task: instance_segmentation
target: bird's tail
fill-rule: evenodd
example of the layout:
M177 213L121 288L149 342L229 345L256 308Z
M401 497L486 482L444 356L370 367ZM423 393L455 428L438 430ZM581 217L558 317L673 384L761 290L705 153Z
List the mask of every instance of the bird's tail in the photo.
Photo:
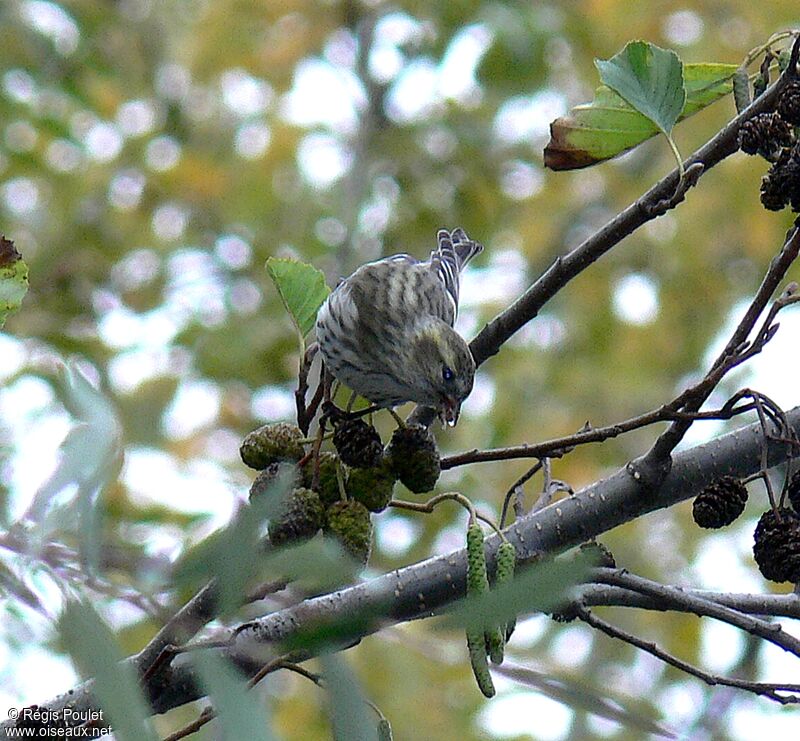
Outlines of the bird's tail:
M445 262L454 265L456 274L460 273L469 261L483 250L483 245L477 241L471 240L463 229L459 227L450 232L444 229L440 230L437 235L438 249L437 251Z
M437 235L438 247L431 255L430 262L452 300L453 310L451 325L458 311L460 274L463 269L470 259L482 251L484 246L479 243L470 239L462 228L457 228L450 232L443 229L438 231Z

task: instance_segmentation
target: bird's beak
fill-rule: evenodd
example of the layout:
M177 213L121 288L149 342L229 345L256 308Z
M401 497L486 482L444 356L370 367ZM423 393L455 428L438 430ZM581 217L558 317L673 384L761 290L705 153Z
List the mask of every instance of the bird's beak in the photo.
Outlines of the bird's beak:
M459 417L461 404L453 397L446 396L443 400L443 404L440 412L440 416L442 423L453 428L456 425Z

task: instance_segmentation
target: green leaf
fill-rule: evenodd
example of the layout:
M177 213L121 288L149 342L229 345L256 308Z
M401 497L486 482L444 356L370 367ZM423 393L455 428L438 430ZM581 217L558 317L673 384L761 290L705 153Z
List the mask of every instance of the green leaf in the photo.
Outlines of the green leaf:
M174 579L181 585L195 589L215 577L220 589L219 603L221 612L227 614L240 606L248 586L261 577L271 580L286 579L295 583L299 588L315 593L331 590L353 580L357 572L353 560L347 557L339 545L326 538L317 537L301 543L266 550L261 543L261 535L265 521L279 515L294 483L293 475L288 474L273 483L269 489L243 509L228 526L217 531L186 553L177 566Z
M721 63L691 63L683 65L684 82L687 94L686 103L678 120L682 120L688 117L732 92L733 88L733 79L738 69L737 65Z
M320 658L324 683L329 695L329 709L333 730L334 741L349 741L356 739L366 741L377 738L377 727L369 712L361 689L355 677L341 658L334 654L323 654Z
M616 92L634 108L655 123L662 132L669 134L683 110L686 100L682 62L676 53L642 41L628 42L624 49L609 60L595 60L602 82Z
M228 526L215 532L189 551L181 560L176 569L175 578L178 583L196 588L212 578L217 578L220 590L219 605L221 614L227 614L240 606L248 584L253 581L263 560L260 542L260 531L265 521L279 512L292 484L290 475L278 478L262 496L242 510Z
M658 133L659 129L655 123L634 108L614 91L603 85L596 89L593 103L576 106L568 115L551 122L551 138L544 152L545 166L555 170L567 170L591 166L609 159L640 144ZM683 72L687 98L679 120L683 120L729 94L733 88L732 79L738 68L736 65L715 63L684 64Z
M60 369L57 387L60 400L76 421L61 444L59 463L50 477L42 484L22 519L31 522L44 524L38 533L42 541L53 532L63 532L79 526L81 552L90 567L96 565L100 533L96 503L100 492L118 476L123 460L122 429L113 407L103 393L94 387L76 364L68 363ZM74 494L64 501L57 502L58 495L75 485Z
M28 289L28 267L15 247L13 242L4 237L0 237L0 328L2 328L8 315L18 310Z
M460 600L448 613L448 617L444 624L449 628L460 627L483 630L484 626L503 624L519 615L534 612L549 612L561 605L567 600L571 588L582 581L590 564L584 556L580 555L573 560L552 562L541 565L535 565L519 570L512 580L502 584L497 584L489 592Z
M103 711L103 716L98 725L113 727L115 737L121 741L157 741L149 717L151 712L141 692L134 668L131 664L122 661L122 654L112 632L89 604L81 600L67 603L59 622L60 634L74 662L84 676L95 678L92 690Z
M14 597L30 607L40 612L44 616L48 615L47 609L42 603L36 593L28 587L24 580L13 571L4 561L0 560L0 594L5 596Z
M549 671L545 674L530 668L506 663L499 667L495 667L495 671L559 702L572 709L579 709L620 724L643 734L659 735L668 738L677 738L674 733L646 715L645 712L657 715L659 710L645 698L637 698L636 702L606 686L599 690L582 681L575 679L564 673L559 674ZM645 713L633 706L638 705Z
M211 651L201 651L194 657L193 662L202 684L206 689L214 707L221 730L221 737L229 741L244 739L255 741L272 741L275 737L272 732L266 707L254 693L248 691L246 682L229 663Z
M266 263L266 267L291 318L300 336L304 338L314 325L318 310L330 292L322 272L311 265L297 261L270 257Z

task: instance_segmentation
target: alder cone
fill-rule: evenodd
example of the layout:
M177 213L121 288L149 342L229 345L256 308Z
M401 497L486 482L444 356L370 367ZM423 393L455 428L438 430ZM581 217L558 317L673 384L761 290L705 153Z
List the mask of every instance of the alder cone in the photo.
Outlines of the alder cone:
M429 430L421 425L413 425L395 430L386 452L395 475L413 493L425 493L431 491L435 486L441 472L440 455L435 441Z
M326 451L319 454L319 481L316 490L323 504L327 506L340 499L340 493L337 474L338 462L338 456L334 453ZM312 488L315 463L313 456L303 465L303 484L308 488Z
M336 423L333 438L333 443L343 463L354 468L367 468L379 464L383 453L383 445L379 435L373 426L360 419L351 419Z
M348 553L357 561L363 564L367 563L371 551L372 531L372 525L369 510L361 503L354 500L336 502L330 506L325 513L326 521L324 528L324 532L338 541L344 549Z
M698 496L694 499L692 513L695 521L701 528L712 529L719 528L729 525L741 515L744 510L748 495L746 487L740 480L730 476L723 476L704 488Z
M738 136L738 142L742 151L750 155L758 154L770 160L774 160L782 148L789 146L793 143L793 135L790 125L778 114L773 112L758 114L741 125Z
M301 487L293 490L286 501L279 516L271 520L268 524L268 532L271 543L276 546L308 539L314 536L322 526L324 521L324 509L317 493L310 489Z
M287 423L278 423L263 426L249 433L244 439L240 447L240 456L246 465L257 470L263 470L273 463L281 461L298 461L304 456L303 435L299 428Z
M789 124L796 126L800 125L800 81L794 80L787 84L777 103L777 112L779 116Z
M763 576L770 581L800 583L800 516L788 508L780 508L777 513L770 509L762 515L755 530L753 551L755 559Z
M371 468L353 469L349 472L346 487L348 495L365 506L372 512L379 512L384 510L392 499L396 477L388 459L384 457L378 465Z

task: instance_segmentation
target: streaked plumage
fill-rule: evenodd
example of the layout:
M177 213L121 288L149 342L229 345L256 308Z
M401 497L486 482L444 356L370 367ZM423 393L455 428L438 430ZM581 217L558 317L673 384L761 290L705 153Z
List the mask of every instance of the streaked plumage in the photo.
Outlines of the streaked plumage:
M472 389L475 366L467 344L453 328L458 308L460 273L469 260L483 249L481 244L470 239L461 228L451 231L441 230L437 234L438 246L427 261L419 261L408 255L397 255L363 265L335 288L319 311L316 328L318 344L327 368L340 382L380 407L391 407L411 400L438 409L447 421L455 423L462 402Z

